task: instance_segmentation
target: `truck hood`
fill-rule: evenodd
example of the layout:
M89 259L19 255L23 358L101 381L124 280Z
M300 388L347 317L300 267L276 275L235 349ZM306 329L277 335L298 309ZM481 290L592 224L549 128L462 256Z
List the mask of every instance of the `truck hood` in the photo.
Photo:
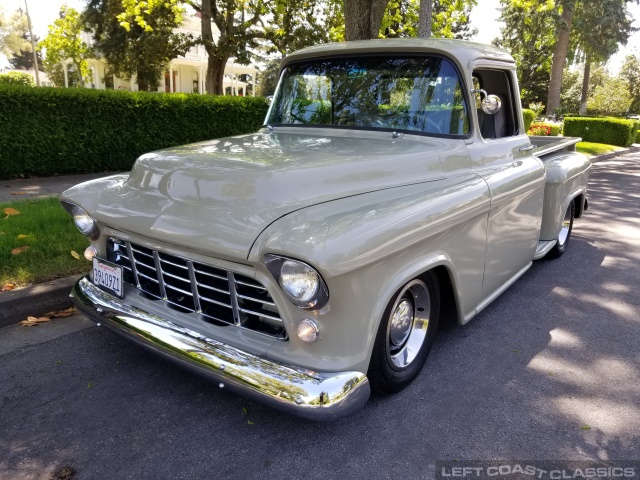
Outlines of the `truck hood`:
M394 139L389 132L344 132L328 135L326 130L308 132L302 133L259 133L215 140L158 151L140 156L128 177L118 177L81 184L64 193L62 198L77 203L89 211L100 222L116 229L140 234L149 238L226 258L246 259L254 240L269 224L287 214L311 205L378 190L443 178L437 151L445 146L442 140L424 137Z

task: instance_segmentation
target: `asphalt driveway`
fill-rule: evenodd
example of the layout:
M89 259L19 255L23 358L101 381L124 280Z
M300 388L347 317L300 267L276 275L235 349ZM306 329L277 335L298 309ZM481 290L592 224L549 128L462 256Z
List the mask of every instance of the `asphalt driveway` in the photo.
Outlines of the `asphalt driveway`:
M0 329L0 479L47 478L59 467L72 466L78 479L117 479L408 478L434 478L434 461L457 459L587 459L610 465L617 460L639 460L640 451L640 154L630 154L596 164L592 172L589 212L575 224L569 249L561 259L536 261L530 271L467 326L444 328L420 377L412 386L394 397L373 397L363 410L336 423L318 424L289 417L234 395L172 365L80 317L61 319L35 328L13 326Z

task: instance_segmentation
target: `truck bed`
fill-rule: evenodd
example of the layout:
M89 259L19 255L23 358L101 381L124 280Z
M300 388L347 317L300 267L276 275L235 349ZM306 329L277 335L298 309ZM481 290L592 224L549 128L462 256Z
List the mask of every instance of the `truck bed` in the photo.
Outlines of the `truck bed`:
M532 153L537 157L544 161L546 156L552 153L568 152L572 152L576 151L576 144L583 140L579 137L565 137L557 136L553 137L549 136L529 136L531 142L535 147Z

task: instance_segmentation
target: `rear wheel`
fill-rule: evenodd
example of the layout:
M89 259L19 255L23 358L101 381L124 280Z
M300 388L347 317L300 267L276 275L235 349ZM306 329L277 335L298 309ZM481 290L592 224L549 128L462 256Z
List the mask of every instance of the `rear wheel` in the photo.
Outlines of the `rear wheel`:
M440 309L440 292L435 274L429 272L422 277L412 280L399 290L387 306L377 334L367 375L372 389L380 393L394 393L403 389L416 378L423 366L431 348L438 324Z
M549 253L549 257L554 258L560 257L566 250L571 234L575 213L575 200L572 200L566 210L556 244Z

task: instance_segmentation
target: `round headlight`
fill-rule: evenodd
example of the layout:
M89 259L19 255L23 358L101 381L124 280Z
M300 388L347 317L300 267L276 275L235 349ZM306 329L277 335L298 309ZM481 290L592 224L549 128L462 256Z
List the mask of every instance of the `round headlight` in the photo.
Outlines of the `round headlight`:
M279 282L284 292L297 304L306 305L310 304L316 298L320 284L319 274L311 267L301 262L290 260L286 260L282 263Z
M99 234L97 223L85 210L78 206L69 202L63 201L62 205L73 218L75 224L78 230L83 234L94 240L98 238Z
M96 228L96 224L94 220L83 210L79 207L76 206L73 213L73 219L76 226L81 233L88 236L92 234Z

